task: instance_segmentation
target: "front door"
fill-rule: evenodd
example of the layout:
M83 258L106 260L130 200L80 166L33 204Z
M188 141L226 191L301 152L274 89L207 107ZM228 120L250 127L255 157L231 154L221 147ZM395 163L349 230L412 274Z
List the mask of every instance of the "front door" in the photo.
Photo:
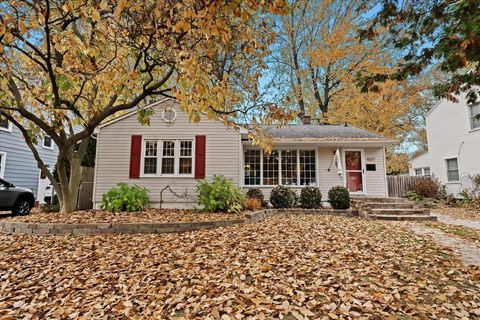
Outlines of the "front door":
M363 166L362 159L362 151L345 151L345 160L346 186L349 192L360 193L364 192Z

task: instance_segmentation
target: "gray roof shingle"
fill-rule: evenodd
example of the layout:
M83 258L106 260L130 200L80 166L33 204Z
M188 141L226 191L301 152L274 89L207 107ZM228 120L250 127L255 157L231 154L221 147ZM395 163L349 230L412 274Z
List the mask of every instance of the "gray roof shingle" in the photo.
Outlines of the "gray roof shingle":
M391 139L385 137L366 130L344 125L320 124L322 125L312 124L309 125L294 124L290 125L285 125L281 127L269 126L265 127L275 140L315 140L336 141L340 140L345 141L391 141Z

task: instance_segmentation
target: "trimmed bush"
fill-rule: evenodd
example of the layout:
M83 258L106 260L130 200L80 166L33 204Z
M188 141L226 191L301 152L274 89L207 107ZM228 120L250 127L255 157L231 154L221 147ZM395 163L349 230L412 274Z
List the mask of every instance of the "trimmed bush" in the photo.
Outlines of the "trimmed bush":
M262 207L262 201L258 198L251 197L249 198L245 198L243 205L243 208L246 210L254 211L256 210L260 210Z
M149 201L148 189L141 187L137 185L129 185L123 182L116 185L118 186L113 188L103 195L101 209L113 212L117 212L124 211L133 212L142 210L149 206L150 199Z
M442 187L440 183L437 179L433 179L432 178L428 179L417 180L411 190L421 197L426 198L438 198L440 194L441 188Z
M335 186L330 189L328 193L329 199L329 201L334 209L348 209L350 206L350 199L349 192L345 187L339 186Z
M264 200L264 196L262 192L259 188L252 188L247 191L246 196L248 198L254 198L259 199L262 204Z
M297 196L293 190L287 187L283 186L276 186L272 191L270 195L270 201L274 208L290 208L295 206L297 198Z
M203 211L210 212L238 212L242 209L242 205L245 197L241 189L237 186L235 184L232 179L228 179L222 175L214 175L212 183L205 180L200 181L197 186L197 193L198 203L203 206Z
M311 209L320 208L322 205L322 201L321 203L322 196L320 191L319 188L311 186L307 186L309 187L304 187L301 191L299 201L301 207L304 208Z

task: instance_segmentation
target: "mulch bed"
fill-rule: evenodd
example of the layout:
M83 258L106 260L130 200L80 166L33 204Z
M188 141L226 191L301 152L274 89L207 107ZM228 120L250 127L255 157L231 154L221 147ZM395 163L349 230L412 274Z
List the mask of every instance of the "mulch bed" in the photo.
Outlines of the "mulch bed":
M25 216L18 216L5 218L5 220L11 220L35 223L144 223L149 222L162 223L185 222L192 222L213 221L241 219L245 217L245 213L232 214L234 213L204 213L191 210L165 209L148 209L141 212L119 212L115 213L101 210L79 211L71 213L47 213L34 211L30 214Z

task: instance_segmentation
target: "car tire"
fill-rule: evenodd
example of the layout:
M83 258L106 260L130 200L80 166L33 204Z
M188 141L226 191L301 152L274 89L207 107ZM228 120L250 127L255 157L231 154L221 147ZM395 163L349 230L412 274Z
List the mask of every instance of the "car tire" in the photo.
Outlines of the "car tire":
M12 209L12 214L15 215L27 215L30 211L32 207L32 206L29 200L25 198L19 198Z

